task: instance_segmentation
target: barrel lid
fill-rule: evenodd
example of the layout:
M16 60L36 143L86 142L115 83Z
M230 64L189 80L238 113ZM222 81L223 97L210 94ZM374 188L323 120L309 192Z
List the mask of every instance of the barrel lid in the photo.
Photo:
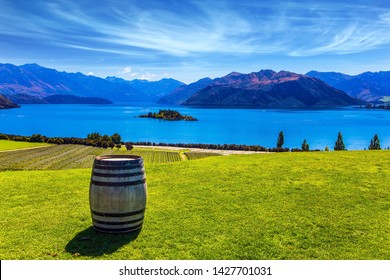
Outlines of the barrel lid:
M128 155L108 155L106 156L97 156L95 159L95 163L106 165L132 165L141 164L143 161L142 157L138 156Z
M132 160L136 160L132 158L104 158L100 160L105 161L123 161Z

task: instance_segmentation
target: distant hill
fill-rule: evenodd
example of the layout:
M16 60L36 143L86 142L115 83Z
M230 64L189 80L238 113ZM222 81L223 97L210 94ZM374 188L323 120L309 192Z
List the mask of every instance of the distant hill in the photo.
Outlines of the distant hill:
M211 84L213 80L209 78L204 78L188 85L183 85L172 91L168 94L158 99L158 103L165 104L180 104L184 102L189 98L195 93Z
M72 95L52 95L47 97L43 98L44 101L50 104L112 104L112 102L108 100L103 98L91 97L80 97Z
M372 102L377 102L383 99L387 96L390 97L390 71L372 72L365 72L361 74L353 76L335 72L325 72L310 71L306 75L317 78L327 83L332 86L341 90L353 97L358 98L365 101Z
M16 108L20 107L18 105L14 103L10 100L4 96L0 94L0 109L5 109Z
M60 72L56 70L43 67L36 64L26 64L21 66L17 66L10 64L0 64L0 91L9 96L15 94L26 94L41 98L56 94L65 95L73 95L81 97L96 97L105 98L114 101L119 101L123 102L130 101L147 101L148 97L136 89L125 83L122 84L114 83L104 79L92 76L88 76L80 73L74 73Z
M36 96L28 94L7 94L9 95L5 95L8 99L15 103L20 104L47 104L48 102Z
M195 93L182 104L186 105L209 106L222 107L241 106L278 108L328 107L343 106L357 104L361 104L361 102L349 96L345 93L328 85L324 82L312 77L307 76L285 71L276 72L271 70L263 70L248 74L244 74L233 72L223 77L215 79L209 85Z
M186 85L181 82L174 79L169 78L169 79L165 78L158 81L152 81L136 79L130 81L115 77L107 77L106 80L115 83L128 85L142 93L148 101L153 102L157 101L160 98L168 94L181 86Z
M20 104L113 104L110 100L104 98L92 97L79 97L74 95L66 94L68 95L62 94L56 94L45 97L40 98L36 96L27 94L12 94L5 96L10 100L15 103Z

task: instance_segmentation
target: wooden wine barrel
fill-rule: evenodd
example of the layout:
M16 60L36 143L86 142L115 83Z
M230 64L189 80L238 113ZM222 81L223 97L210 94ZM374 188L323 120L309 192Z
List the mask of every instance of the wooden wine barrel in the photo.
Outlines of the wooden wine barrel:
M92 173L89 192L90 207L94 229L101 232L114 233L120 233L136 231L141 229L143 224L146 204L147 192L146 177L142 158L138 156L121 156L103 156L95 158Z

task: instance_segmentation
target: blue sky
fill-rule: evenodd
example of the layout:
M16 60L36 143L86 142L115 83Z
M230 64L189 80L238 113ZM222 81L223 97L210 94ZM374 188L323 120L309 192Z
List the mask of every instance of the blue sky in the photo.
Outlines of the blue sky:
M0 0L0 63L24 64L35 63L62 71L92 74L101 77L116 76L131 80L137 78L156 80L166 77L170 77L189 83L207 76L213 78L225 75L233 71L245 73L256 72L262 69L285 70L302 73L312 70L341 72L349 74L356 74L366 71L390 71L390 0L334 0L322 1L304 0L278 1L244 0L158 0L116 0L50 1Z

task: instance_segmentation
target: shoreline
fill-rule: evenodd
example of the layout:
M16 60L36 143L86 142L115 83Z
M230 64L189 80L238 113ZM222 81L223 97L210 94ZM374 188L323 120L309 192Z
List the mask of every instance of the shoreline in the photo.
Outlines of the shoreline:
M251 151L231 150L226 150L210 149L194 148L190 148L171 146L161 146L155 145L157 146L139 145L133 145L134 148L141 148L156 149L167 150L180 151L184 151L189 150L190 152L207 153L212 153L224 155L245 154L251 154L270 153L272 152L258 151Z

